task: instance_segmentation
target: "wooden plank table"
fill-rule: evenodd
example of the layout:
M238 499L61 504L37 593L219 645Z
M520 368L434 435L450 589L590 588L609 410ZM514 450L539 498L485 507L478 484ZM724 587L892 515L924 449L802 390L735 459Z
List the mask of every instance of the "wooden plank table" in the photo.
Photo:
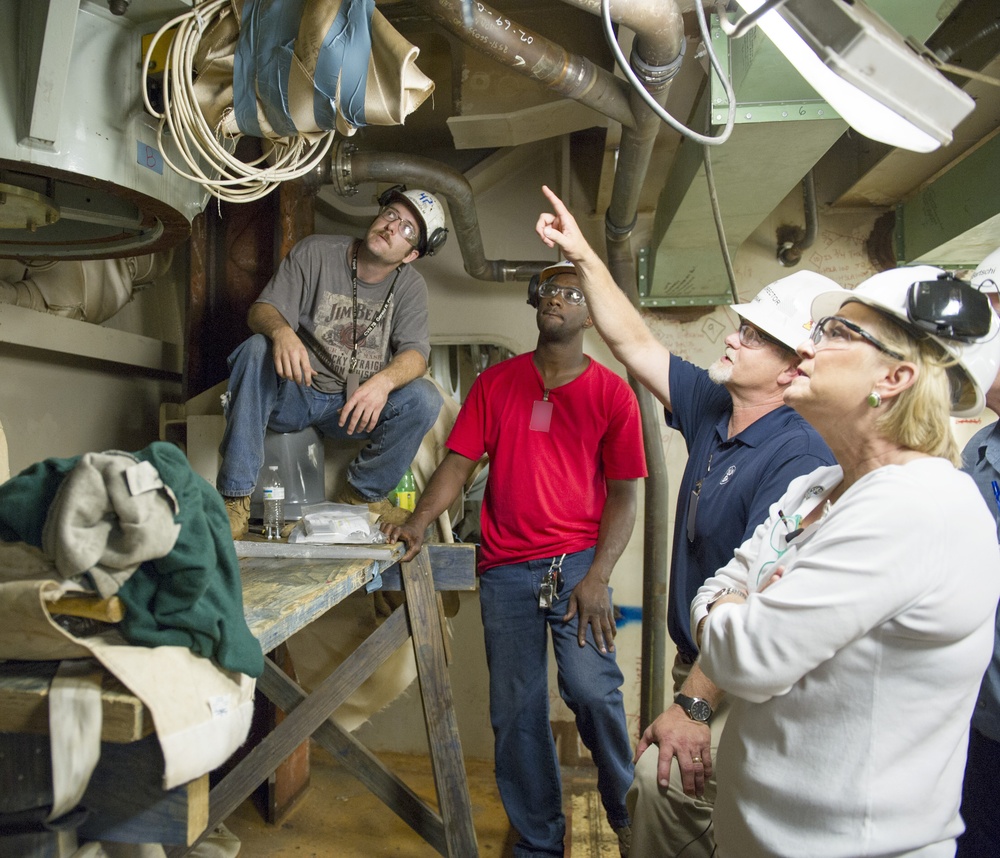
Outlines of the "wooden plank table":
M446 629L435 591L475 589L474 545L427 545L412 562L398 564L401 546L311 546L238 542L246 622L267 653L352 593L372 585L406 592L405 607L397 610L338 668L308 695L268 658L257 688L288 715L208 793L208 776L168 793L132 788L129 795L113 794L101 808L111 823L96 822L82 836L127 842L163 842L171 858L183 856L228 815L304 740L314 738L441 854L453 858L474 858L478 852L446 658ZM414 648L439 810L430 807L356 739L331 720L330 716L394 651L411 640ZM47 744L47 687L57 663L0 663L0 734L20 745L27 734ZM101 766L128 767L140 757L156 779L158 746L151 734L150 714L116 679L108 677L102 697L105 714ZM64 854L50 851L49 844L30 855ZM113 787L121 777L101 778ZM33 757L46 757L35 748Z
M400 548L393 545L380 560L362 555L377 553L377 547L365 546L346 552L361 558L317 556L344 551L355 546L336 546L336 552L324 552L319 546L269 546L253 549L237 544L244 587L244 607L249 627L267 652L381 573L383 589L404 589L405 607L393 612L344 663L308 695L269 659L256 687L287 715L211 792L207 831L226 819L259 784L308 736L316 740L441 854L453 858L474 858L478 851L445 654L444 627L435 590L475 589L473 545L427 545L413 561L399 564ZM350 734L342 730L330 716L389 656L411 639L415 654L439 809L435 811ZM170 858L185 856L191 849L182 847L166 850Z

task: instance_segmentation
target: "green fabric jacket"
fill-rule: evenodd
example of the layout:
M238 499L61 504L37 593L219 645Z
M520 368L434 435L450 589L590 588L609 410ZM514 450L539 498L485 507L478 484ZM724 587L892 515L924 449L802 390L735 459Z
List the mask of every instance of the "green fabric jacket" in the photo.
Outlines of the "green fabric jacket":
M263 672L263 655L244 618L240 572L223 500L210 484L193 471L182 451L171 443L155 442L131 456L154 464L164 483L174 492L180 509L174 521L182 527L174 548L164 557L142 563L117 593L127 607L120 631L131 644L151 647L169 645L189 647L196 654L214 659L222 668L257 677ZM23 541L41 549L43 528L48 510L65 476L74 468L80 457L47 459L28 468L0 486L0 540Z

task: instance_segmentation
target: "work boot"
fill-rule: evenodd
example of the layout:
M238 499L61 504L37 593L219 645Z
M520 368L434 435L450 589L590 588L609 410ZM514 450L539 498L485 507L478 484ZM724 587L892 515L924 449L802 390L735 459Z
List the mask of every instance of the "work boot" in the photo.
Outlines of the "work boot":
M368 501L361 497L349 483L345 483L344 487L335 500L337 503L366 506L371 514L375 515L377 521L383 521L393 525L402 525L407 521L411 513L410 511L393 505L388 499L384 498L374 501Z
M223 496L232 534L234 541L242 540L247 536L250 513L250 496L236 497Z

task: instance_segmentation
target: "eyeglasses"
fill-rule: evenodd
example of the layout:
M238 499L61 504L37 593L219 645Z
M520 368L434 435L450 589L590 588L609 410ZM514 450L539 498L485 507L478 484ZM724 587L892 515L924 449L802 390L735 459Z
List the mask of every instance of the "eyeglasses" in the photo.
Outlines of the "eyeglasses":
M742 346L750 349L760 349L769 343L776 345L784 349L786 346L781 342L746 322L742 322L738 330L738 334L739 340Z
M898 360L904 360L904 355L886 346L872 335L853 322L838 316L827 316L816 323L811 333L810 337L816 349L825 348L845 348L859 337L882 352Z
M383 206L377 215L389 223L398 223L397 231L412 247L416 247L419 242L419 230L410 222L402 218L398 211L389 206Z
M538 295L543 298L551 298L560 293L566 302L573 305L579 305L584 303L585 297L581 291L573 287L561 286L557 285L549 279L538 286Z

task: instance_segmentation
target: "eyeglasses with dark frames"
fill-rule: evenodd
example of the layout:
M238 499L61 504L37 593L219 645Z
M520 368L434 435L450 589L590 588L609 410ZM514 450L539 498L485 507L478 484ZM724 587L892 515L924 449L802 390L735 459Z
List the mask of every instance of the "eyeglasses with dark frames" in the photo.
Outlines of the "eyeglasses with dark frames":
M584 303L585 297L582 291L573 287L561 286L557 285L551 280L547 280L538 285L538 296L544 298L549 298L553 297L557 294L561 294L566 302L573 305L579 305Z
M419 242L419 230L410 222L402 218L398 211L390 206L384 206L379 211L378 216L389 223L398 223L397 231L411 246L416 247Z
M778 346L783 349L787 348L784 344L750 324L746 322L741 322L738 331L739 340L742 346L751 349L760 349L769 343Z
M885 354L897 360L904 360L904 356L899 352L888 347L871 334L863 329L857 324L839 316L826 316L816 323L810 335L811 340L817 350L821 348L845 348L858 337Z

